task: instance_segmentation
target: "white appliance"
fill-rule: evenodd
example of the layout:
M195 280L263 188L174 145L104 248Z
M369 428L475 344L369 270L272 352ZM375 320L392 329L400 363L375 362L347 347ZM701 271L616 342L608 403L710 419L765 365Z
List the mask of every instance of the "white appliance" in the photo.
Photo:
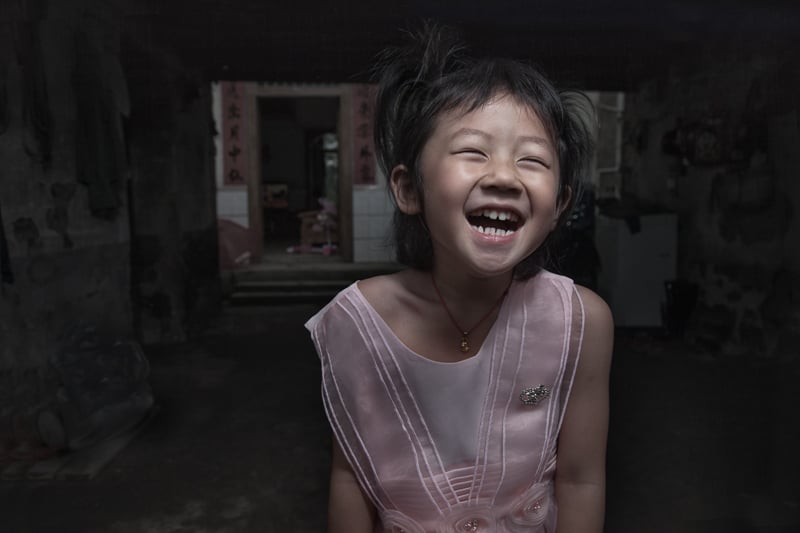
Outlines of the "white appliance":
M650 214L627 217L611 217L600 214L596 218L595 241L601 261L601 268L598 278L598 292L608 303L613 313L616 327L663 327L662 308L666 298L665 282L676 279L677 257L677 214Z

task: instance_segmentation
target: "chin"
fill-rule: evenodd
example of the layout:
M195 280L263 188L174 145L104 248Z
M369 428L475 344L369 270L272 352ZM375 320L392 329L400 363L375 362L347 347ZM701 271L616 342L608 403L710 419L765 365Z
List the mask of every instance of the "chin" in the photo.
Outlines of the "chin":
M517 262L501 261L482 261L478 262L475 262L468 267L473 272L476 277L487 278L502 276L513 272Z

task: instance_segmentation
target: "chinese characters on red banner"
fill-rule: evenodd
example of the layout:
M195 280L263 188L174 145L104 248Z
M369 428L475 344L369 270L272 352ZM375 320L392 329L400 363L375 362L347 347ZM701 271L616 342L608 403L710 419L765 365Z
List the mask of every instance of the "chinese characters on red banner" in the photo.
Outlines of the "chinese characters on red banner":
M372 185L376 183L375 171L376 167L373 140L373 117L377 88L373 85L355 85L353 96L353 123L354 127L353 180L353 185Z
M242 133L243 113L242 109L244 99L242 84L237 82L221 82L222 102L223 148L224 161L223 168L225 185L245 185L246 155L246 147Z

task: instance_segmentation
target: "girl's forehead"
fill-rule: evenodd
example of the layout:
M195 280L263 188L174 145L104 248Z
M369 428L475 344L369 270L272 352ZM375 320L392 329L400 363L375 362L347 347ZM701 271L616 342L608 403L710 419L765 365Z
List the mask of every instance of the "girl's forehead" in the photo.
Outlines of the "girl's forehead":
M482 103L475 105L469 101L442 111L435 120L435 130L455 128L462 124L473 122L478 124L482 121L493 118L500 120L528 121L531 127L545 133L551 143L553 135L546 126L546 122L541 119L539 112L533 105L507 93L497 93Z

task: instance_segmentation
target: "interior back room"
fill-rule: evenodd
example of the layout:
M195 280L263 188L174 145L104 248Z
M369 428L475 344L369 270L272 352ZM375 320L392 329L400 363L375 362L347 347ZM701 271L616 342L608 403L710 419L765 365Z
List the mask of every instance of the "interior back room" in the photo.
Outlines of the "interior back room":
M301 226L303 214L320 210L323 202L335 213L337 209L337 190L338 144L336 138L338 119L339 99L335 97L264 97L258 99L260 136L261 182L263 201L264 245L266 254L286 253L288 248L302 244Z

